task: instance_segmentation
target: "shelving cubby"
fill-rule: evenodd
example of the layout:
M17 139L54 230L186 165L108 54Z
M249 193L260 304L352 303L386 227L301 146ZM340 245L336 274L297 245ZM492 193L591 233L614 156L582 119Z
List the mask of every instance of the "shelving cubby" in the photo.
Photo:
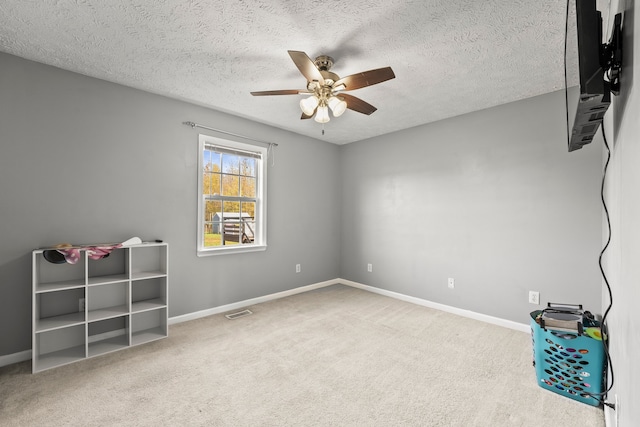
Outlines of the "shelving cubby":
M165 308L154 310L149 310L142 312L132 314L132 345L137 345L156 340L166 336L167 322L167 309Z
M67 288L57 291L40 292L35 294L35 304L34 315L35 331L39 332L71 326L85 322L85 312L80 310L79 305L76 301L85 298L85 289L81 287L77 288Z
M33 361L33 372L40 371L86 359L85 328L85 324L79 324L77 325L56 329L41 333L34 334Z
M86 303L88 315L88 321L97 321L129 314L129 287L127 282L114 282L116 283L87 286L87 298Z
M108 256L97 260L91 259L87 250L94 245L88 245L80 249L81 256L76 264L50 262L46 260L43 254L47 249L35 249L32 254L33 307L32 346L33 357L32 367L33 373L162 338L168 337L168 243L142 243L135 245L117 248L110 252Z
M128 314L116 317L88 323L88 356L91 357L123 349L130 346L129 331L129 326L130 320Z

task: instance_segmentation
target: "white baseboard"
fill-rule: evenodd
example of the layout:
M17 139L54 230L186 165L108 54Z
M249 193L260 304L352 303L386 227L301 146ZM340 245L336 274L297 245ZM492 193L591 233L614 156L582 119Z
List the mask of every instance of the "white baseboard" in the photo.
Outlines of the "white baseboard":
M605 427L617 427L617 423L615 417L615 411L609 407L605 406L604 409Z
M530 333L530 325L515 322L438 303L366 285L356 282L344 279L335 279L260 297L183 315L170 318L168 324L173 324L239 309L264 302L274 300L320 288L337 284L342 284L408 302L427 307L447 312L461 316L523 332Z
M289 290L250 299L208 309L169 318L169 325L174 324L222 313L239 309L265 302L274 300L301 293L341 283L339 279L335 279Z
M338 278L293 289L208 309L169 318L170 325L235 310L305 292L337 284L342 284L385 296L450 313L488 323L528 333L530 332L530 325L519 323L434 302L366 285L352 281ZM8 355L0 356L0 367L28 360L32 357L31 349ZM111 333L121 335L122 331L115 331ZM100 335L100 339L106 338Z
M404 301L450 313L488 323L527 333L531 332L530 325L516 322L483 314L446 305L414 297L409 296L395 292L382 289L343 279L337 279L337 282L343 284L393 298Z
M615 404L615 409L608 406L604 404L604 409L605 427L618 427L618 416L617 412L619 403L617 395L612 393L607 400L609 402ZM612 398L613 396L613 402Z
M0 367L9 365L29 360L32 358L32 350L26 350L21 352L0 356Z

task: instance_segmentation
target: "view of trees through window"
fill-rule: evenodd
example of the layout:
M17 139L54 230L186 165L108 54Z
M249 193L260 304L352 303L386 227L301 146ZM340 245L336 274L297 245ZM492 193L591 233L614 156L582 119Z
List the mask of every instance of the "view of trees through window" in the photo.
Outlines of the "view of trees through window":
M253 243L256 232L256 196L258 159L249 154L245 156L239 153L217 151L215 147L206 147L203 153L203 169L202 184L204 200L204 247L212 247L226 245L249 244Z

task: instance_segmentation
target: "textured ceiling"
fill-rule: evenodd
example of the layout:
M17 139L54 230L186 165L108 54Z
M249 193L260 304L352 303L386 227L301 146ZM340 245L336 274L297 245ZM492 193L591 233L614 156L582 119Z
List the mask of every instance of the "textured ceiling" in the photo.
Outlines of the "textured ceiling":
M344 144L564 88L563 62L566 0L302 0L298 1L274 0L4 0L0 1L0 51L105 80L188 101L337 144ZM305 88L306 82L290 58L286 50L304 50L312 59L319 55L329 55L336 59L332 71L342 77L366 70L392 66L396 79L350 92L379 109L369 116L350 111L324 125L326 135L321 135L322 126L312 120L300 120L299 95L252 97L250 91ZM570 71L578 67L575 52L575 14L571 3L568 64ZM575 73L570 73L570 85L575 83ZM224 127L217 123L202 123L213 127Z

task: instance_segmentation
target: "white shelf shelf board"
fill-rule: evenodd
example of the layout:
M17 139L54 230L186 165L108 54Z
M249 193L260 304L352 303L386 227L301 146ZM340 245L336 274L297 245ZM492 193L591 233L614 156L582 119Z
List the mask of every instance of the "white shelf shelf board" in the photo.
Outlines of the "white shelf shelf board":
M89 344L88 353L89 351L89 357L92 357L116 351L129 347L128 342L128 337L125 335L115 337L90 343Z
M67 364L81 360L85 358L85 349L84 344L80 346L72 347L54 352L36 356L35 367L34 371L40 371Z
M55 329L59 329L84 323L85 319L85 312L77 312L75 313L67 314L63 315L39 319L36 322L36 333L39 333Z
M100 309L92 310L88 311L88 321L91 322L113 318L118 317L129 314L128 306L124 305L109 307Z
M81 288L84 287L85 283L84 279L78 279L76 280L68 280L56 282L42 283L39 284L36 289L36 293L43 293L69 289Z
M113 275L99 276L88 277L87 284L90 286L115 283L121 282L125 282L129 280L128 276L125 274L117 274Z
M134 332L132 335L132 346L168 337L164 329L160 327Z
M147 272L133 272L131 276L132 281L133 280L141 280L166 277L168 275L164 272L160 271L149 271Z
M132 313L138 313L166 307L166 302L159 298L154 299L139 301L132 303Z

